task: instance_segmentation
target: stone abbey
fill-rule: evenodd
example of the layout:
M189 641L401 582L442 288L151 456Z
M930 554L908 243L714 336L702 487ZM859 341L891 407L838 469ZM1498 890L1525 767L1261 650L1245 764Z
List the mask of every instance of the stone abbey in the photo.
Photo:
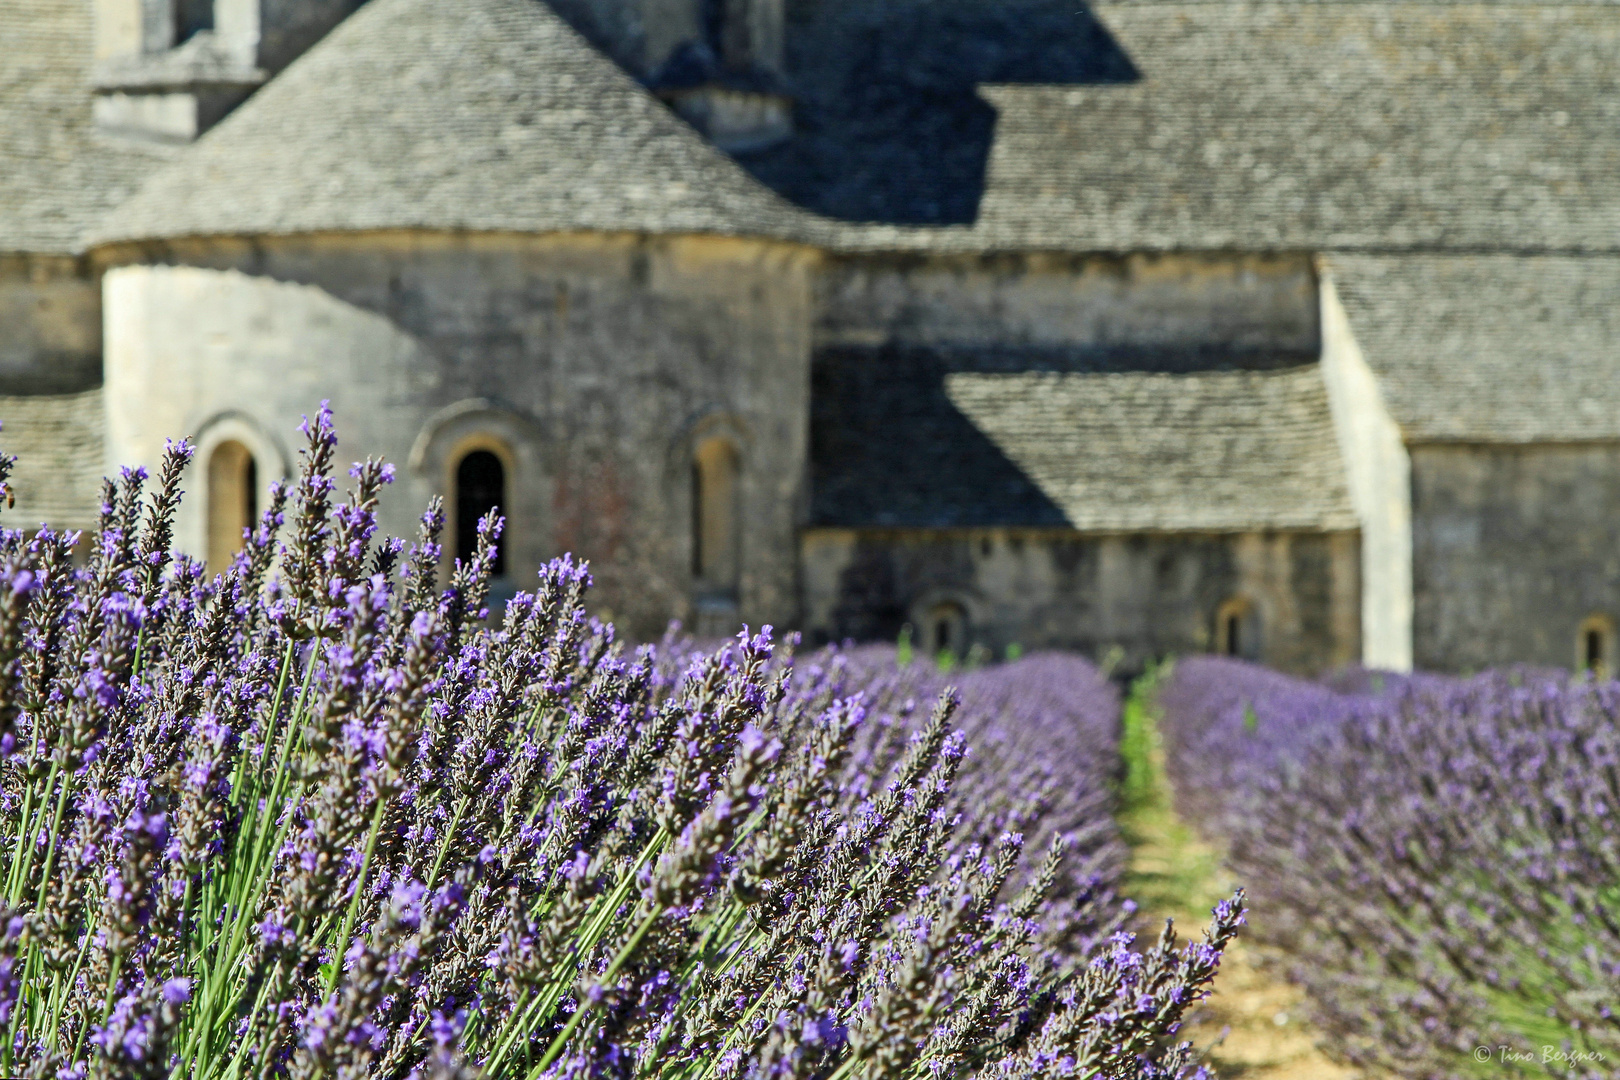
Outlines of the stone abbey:
M101 477L118 464L153 464L170 435L198 444L180 545L216 565L229 556L269 482L295 469L297 419L330 398L349 456L384 455L399 467L384 524L406 534L430 495L445 497L452 556L484 509L504 510L503 582L522 589L543 559L570 550L593 562L597 603L633 635L656 637L672 617L706 635L769 622L818 640L892 638L909 625L927 649L1073 648L1135 664L1166 654L1221 650L1301 672L1348 664L1457 671L1509 662L1615 669L1620 549L1620 5L1416 0L226 0L0 0L0 448L21 456L10 526L92 527Z

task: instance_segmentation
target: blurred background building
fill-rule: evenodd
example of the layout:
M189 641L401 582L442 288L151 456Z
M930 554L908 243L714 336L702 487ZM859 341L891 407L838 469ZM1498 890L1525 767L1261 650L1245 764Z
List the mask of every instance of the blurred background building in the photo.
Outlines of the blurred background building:
M220 566L271 481L295 469L297 418L331 398L349 456L384 454L401 467L385 524L406 533L430 494L447 499L451 556L489 506L505 510L504 587L524 587L541 559L571 549L594 562L598 603L635 635L656 636L672 616L707 634L763 622L803 628L813 640L893 637L909 624L925 649L1069 647L1139 663L1166 652L1223 651L1302 671L1348 663L1458 670L1511 661L1614 668L1620 561L1620 6L1596 3L861 0L0 0L0 447L21 455L12 525L92 526L101 476L118 463L154 463L168 435L198 442L181 545Z

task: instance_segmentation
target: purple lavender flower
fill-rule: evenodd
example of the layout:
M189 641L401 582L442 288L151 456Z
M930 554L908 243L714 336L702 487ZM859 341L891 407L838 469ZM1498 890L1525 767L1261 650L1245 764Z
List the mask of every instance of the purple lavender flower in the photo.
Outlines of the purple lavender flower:
M1602 1061L1620 1059L1620 1035L1604 1008L1620 995L1620 930L1612 916L1615 882L1620 880L1620 839L1612 825L1620 797L1620 685L1520 669L1462 679L1355 672L1316 685L1224 659L1180 662L1158 696L1169 766L1183 810L1229 846L1233 867L1254 885L1254 924L1261 937L1285 951L1338 1055L1349 1062L1421 1075L1452 1075L1472 1069L1476 1047L1561 1047L1556 1074L1600 1076Z
M216 576L169 550L189 446L174 444L153 477L132 469L106 485L100 527L79 567L72 536L0 531L0 865L10 907L0 912L0 1018L16 1035L0 1047L0 1069L66 1077L608 1075L824 1076L859 1069L1004 1076L1050 1068L1175 1076L1188 1059L1168 1038L1207 985L1241 910L1222 907L1203 945L1136 952L1110 938L1128 911L1113 895L1124 858L1109 812L1117 694L1083 660L1051 656L963 676L953 690L939 674L873 649L795 657L797 641L764 628L707 651L677 640L636 650L584 609L591 571L567 556L548 563L492 624L486 598L502 520L481 522L477 550L439 581L443 511L435 502L412 546L378 535L376 506L393 470L378 460L355 464L340 496L332 415L325 405L308 421L299 479L273 488L239 555ZM1575 855L1552 850L1534 865L1555 874Z

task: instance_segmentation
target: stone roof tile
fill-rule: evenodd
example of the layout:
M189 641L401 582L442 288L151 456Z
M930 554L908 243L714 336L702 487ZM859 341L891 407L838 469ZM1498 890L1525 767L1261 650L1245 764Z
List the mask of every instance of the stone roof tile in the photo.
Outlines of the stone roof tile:
M1435 2L1431 0L1210 0L1203 2L1104 0L1089 7L1108 37L1072 29L1077 45L1109 53L1063 80L1011 67L979 91L993 109L993 137L983 155L982 196L946 228L918 228L918 216L877 214L841 233L846 248L1142 250L1478 249L1620 251L1620 7L1610 3ZM901 115L875 123L829 114L803 137L835 147L830 131L843 131L851 145L789 170L778 162L760 173L835 213L843 205L829 194L849 183L848 167L881 157L874 148L908 130ZM893 62L926 66L894 49Z
M91 68L93 55L91 5L87 0L0 0L0 252L76 254L85 229L114 205L129 195L152 169L173 157L172 149L102 136L92 122Z
M823 525L947 527L988 526L1070 527L1089 531L1248 531L1256 529L1348 529L1356 525L1321 374L1315 364L1263 371L987 371L925 354L845 348L823 351L813 374L812 449L812 519Z
M205 136L175 165L157 175L97 231L94 240L414 228L512 231L607 230L785 235L803 215L761 186L589 45L540 0L372 0Z
M1378 376L1389 409L1409 441L1510 442L1620 440L1620 367L1615 358L1620 339L1620 256L1458 255L1334 255L1324 259L1362 352Z
M32 529L44 523L59 529L94 529L98 520L104 464L102 459L104 416L101 388L69 395L0 396L0 451L18 459L11 481L16 506L3 512L6 527Z

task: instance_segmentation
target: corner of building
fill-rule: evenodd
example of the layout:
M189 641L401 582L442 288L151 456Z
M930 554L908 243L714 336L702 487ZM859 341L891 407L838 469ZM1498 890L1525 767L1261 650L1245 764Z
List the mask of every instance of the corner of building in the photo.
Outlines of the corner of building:
M1335 431L1348 474L1351 497L1361 530L1361 573L1362 663L1369 668L1409 672L1413 665L1413 607L1411 461L1398 426L1388 410L1375 375L1361 351L1336 288L1330 264L1322 259L1318 264L1322 343L1321 370L1326 384Z

